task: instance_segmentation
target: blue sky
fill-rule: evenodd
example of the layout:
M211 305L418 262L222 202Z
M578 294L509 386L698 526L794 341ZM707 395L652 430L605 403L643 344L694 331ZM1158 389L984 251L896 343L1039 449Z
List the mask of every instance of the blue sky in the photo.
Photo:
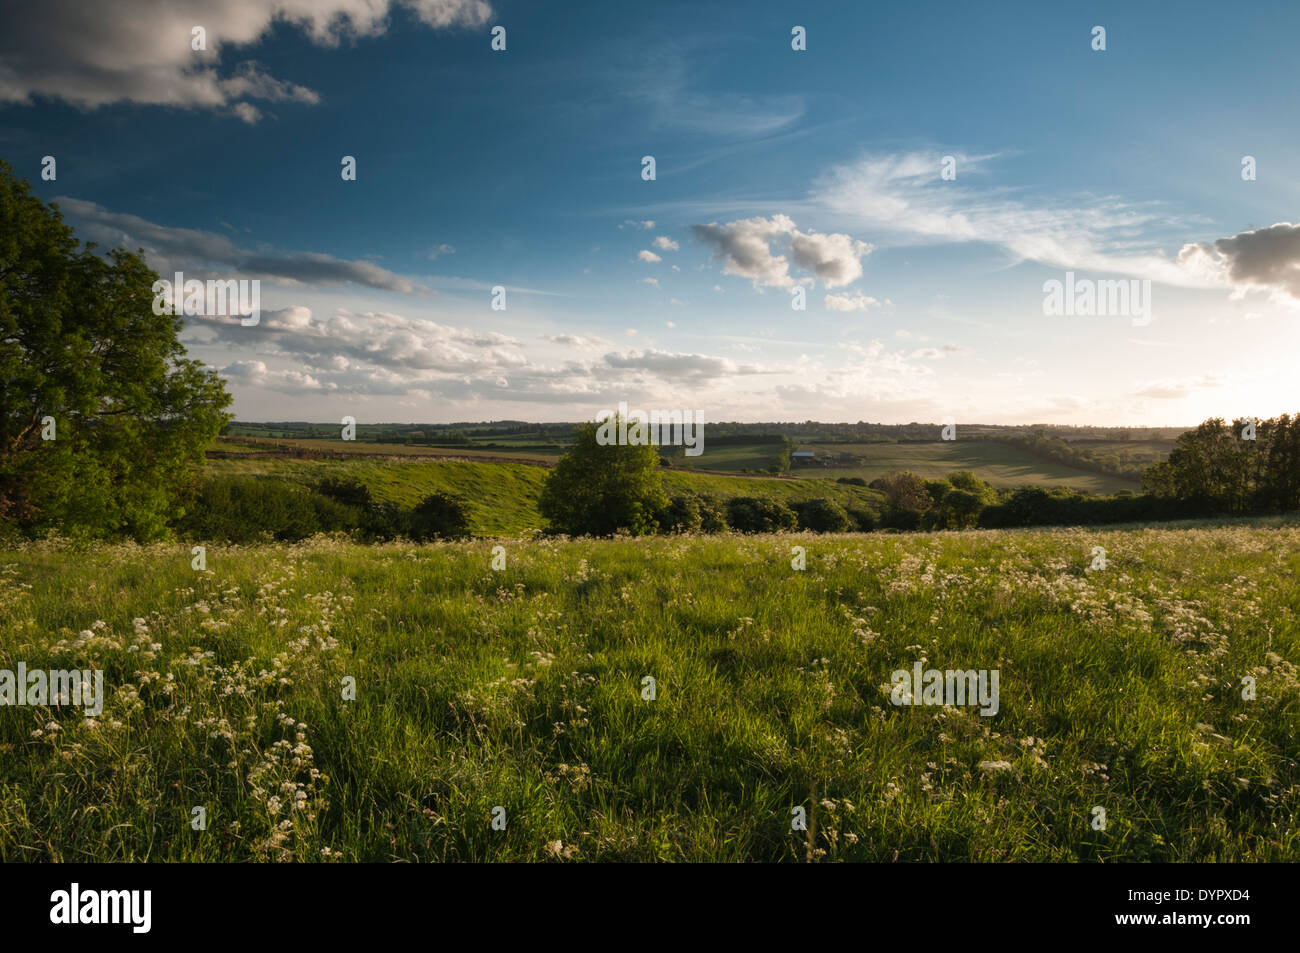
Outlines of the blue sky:
M218 314L188 318L186 346L228 378L240 418L384 421L576 420L617 404L700 410L709 419L1192 424L1207 416L1296 412L1291 368L1300 291L1300 128L1293 119L1300 78L1293 66L1300 7L1293 3L937 3L918 6L833 3L539 3L459 0L177 3L125 0L100 10L63 0L32 7L0 2L0 153L88 239L142 248L159 272L261 280L263 321L251 329ZM1045 315L1044 281L1150 280L1150 322L1119 315ZM340 179L341 156L357 158L357 181ZM43 156L57 158L57 179L40 180ZM207 51L191 50L193 26L206 28ZM492 27L506 28L506 51L490 49ZM793 26L806 28L806 51L791 50ZM656 180L641 178L643 155L656 157ZM507 288L505 311L490 308L495 285ZM1255 157L1256 179L1243 180L1242 157ZM1106 28L1106 50L1092 50L1096 25ZM956 178L941 178L943 156L954 158ZM803 289L806 311L791 308L793 289Z

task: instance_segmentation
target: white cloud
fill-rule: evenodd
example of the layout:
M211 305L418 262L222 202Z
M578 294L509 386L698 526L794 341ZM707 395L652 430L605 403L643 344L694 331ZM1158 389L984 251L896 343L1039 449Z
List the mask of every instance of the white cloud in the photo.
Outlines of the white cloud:
M679 250L679 244L675 241L665 236L659 236L654 239L653 245L658 248L665 251L675 251Z
M880 301L856 291L849 295L825 295L824 304L828 310L845 311L866 311L873 307L880 307Z
M292 24L319 46L335 46L344 38L382 35L388 28L392 9L403 6L432 28L485 24L493 12L486 0L227 0L201 5L163 0L120 0L90 4L77 0L0 0L0 102L29 102L35 96L57 98L87 109L123 102L219 110L253 123L262 113L247 101L317 103L317 92L272 76L251 59L222 67L238 48L258 42L278 23ZM198 24L206 30L206 51L192 50L192 30Z
M754 364L737 364L729 359L699 354L679 353L648 349L640 352L608 353L604 359L608 366L624 371L635 370L647 372L672 380L704 378L721 378L766 373Z
M1066 203L1013 198L1009 190L979 186L990 156L957 155L959 176L955 182L940 180L940 153L868 155L855 163L836 167L813 184L812 199L820 207L903 242L982 242L1002 247L1017 258L1065 268L1124 274L1184 287L1211 288L1222 285L1213 268L1196 267L1195 261L1172 260L1143 237L1155 229L1187 229L1187 223L1169 217L1154 203L1137 204L1114 197L1081 197Z
M442 243L437 246L430 248L426 254L427 260L434 260L443 255L453 255L457 252L454 247L446 243Z
M648 250L641 250L637 256L640 261L648 263L656 263L662 261L662 258L658 255Z
M810 284L811 278L795 278L790 275L790 263L784 254L774 254L772 247L775 242L782 251L788 250L795 264L811 271L829 288L850 283L862 275L861 259L871 251L872 246L846 235L799 231L790 216L778 213L770 218L757 217L720 224L694 225L692 231L696 238L713 249L715 257L724 260L724 273L750 278L756 288L762 286L788 289L800 284Z

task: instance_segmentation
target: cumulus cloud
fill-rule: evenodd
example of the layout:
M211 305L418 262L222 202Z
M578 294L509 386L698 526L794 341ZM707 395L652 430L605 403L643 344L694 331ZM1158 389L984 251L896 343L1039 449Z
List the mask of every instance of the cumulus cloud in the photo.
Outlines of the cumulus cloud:
M80 0L0 0L0 102L28 103L35 97L57 98L87 109L122 102L220 110L254 123L262 113L247 101L315 103L319 97L313 90L272 76L253 60L227 64L238 49L261 40L277 23L291 24L320 46L333 46L346 39L383 34L388 28L392 10L404 7L431 28L485 24L492 12L486 0L226 0L201 6L167 0L115 0L103 3L85 3ZM196 25L205 28L206 51L192 50L192 31Z
M1258 230L1242 232L1209 244L1189 244L1182 249L1179 258L1181 263L1217 274L1224 283L1233 287L1238 296L1249 290L1264 290L1272 292L1274 297L1300 303L1300 225L1281 222Z
M337 285L348 283L407 294L428 292L429 288L367 261L339 259L326 254L305 252L253 251L239 248L228 236L200 230L162 226L131 214L115 213L92 202L63 197L56 200L64 213L79 222L86 236L108 247L144 248L149 263L165 277L176 270L193 271L216 270L233 273L242 278L267 280L287 285Z
M662 261L662 257L648 250L641 250L637 256L640 261L648 263L654 263Z
M675 251L679 250L679 244L675 241L665 236L659 236L654 239L653 245L658 248L665 251Z
M842 295L826 295L824 299L825 306L828 310L845 311L866 311L873 307L880 307L880 302L876 299L856 291L850 294Z
M255 342L260 352L269 352L319 372L340 358L346 359L348 368L365 367L382 368L390 372L497 373L526 364L517 340L498 333L456 328L385 312L355 313L340 309L330 317L318 318L306 307L297 306L263 313L254 335L235 318L213 317L190 319L197 326L211 329L228 344L245 345Z
M801 233L796 231L792 236L790 245L792 257L796 265L813 271L816 276L822 279L826 287L839 287L853 282L862 276L861 259L871 252L872 246L867 243L855 240L844 234Z
M701 378L712 379L763 373L762 369L752 364L737 364L727 359L699 354L678 353L649 349L639 352L611 352L603 358L608 366L622 370L639 370L674 379Z
M297 370L272 370L261 360L235 362L221 369L220 373L233 383L253 387L294 394L323 393L338 390L337 383L323 383L312 375Z
M651 220L626 220L617 227L621 230L627 228L646 230L653 230L655 227L655 221Z
M714 257L722 260L724 273L750 278L756 288L762 286L787 289L812 282L813 278L793 278L790 273L790 261L785 254L773 253L774 243L781 252L788 250L796 266L812 271L829 288L851 283L862 275L861 260L873 247L846 235L799 231L791 217L777 213L770 218L756 217L721 224L715 223L691 226L696 238L713 249Z

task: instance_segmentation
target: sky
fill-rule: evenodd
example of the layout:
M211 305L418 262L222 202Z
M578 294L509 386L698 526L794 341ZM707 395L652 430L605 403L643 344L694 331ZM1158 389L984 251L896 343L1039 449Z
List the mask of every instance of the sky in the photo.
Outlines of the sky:
M1299 410L1293 365L1300 350L1300 70L1294 69L1300 3L900 3L533 2L526 0L105 0L0 1L0 155L88 241L140 250L159 274L260 281L261 317L254 327L221 313L186 317L185 347L227 380L238 419L383 422L574 421L617 407L694 410L710 420L1192 425L1207 417L1268 416ZM1048 287L1121 280L1134 294L1127 313L1048 313ZM343 178L343 156L355 158L356 179Z

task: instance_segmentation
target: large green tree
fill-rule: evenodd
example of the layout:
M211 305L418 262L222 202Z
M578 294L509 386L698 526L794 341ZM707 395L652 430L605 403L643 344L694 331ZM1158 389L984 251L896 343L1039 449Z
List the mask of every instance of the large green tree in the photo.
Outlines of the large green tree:
M208 444L230 417L224 412L231 399L217 373L188 358L178 339L183 320L173 315L154 315L152 286L158 277L138 255L116 249L103 257L79 242L54 205L44 205L5 162L0 161L0 518L29 532L56 529L68 535L158 538L180 511L180 498Z
M596 423L584 423L577 428L574 444L548 475L539 502L539 509L552 528L571 535L610 535L622 529L637 535L652 533L658 528L657 516L669 505L658 469L660 456L653 444L602 443L598 438L600 429ZM612 426L605 429L618 431L616 417Z

